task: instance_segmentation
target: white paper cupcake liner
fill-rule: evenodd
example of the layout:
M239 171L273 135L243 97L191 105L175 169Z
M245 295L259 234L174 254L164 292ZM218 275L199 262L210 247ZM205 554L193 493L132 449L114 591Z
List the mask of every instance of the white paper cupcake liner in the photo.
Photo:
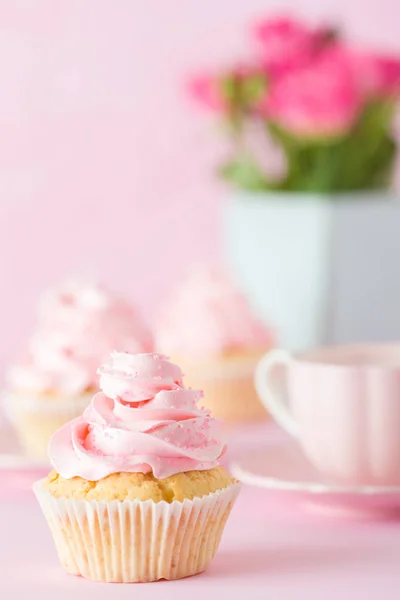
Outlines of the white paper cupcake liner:
M55 498L43 488L43 479L33 488L51 530L61 563L68 572L98 581L111 582L148 582L163 579L176 579L200 573L209 565L217 550L225 524L240 489L240 483L233 483L224 489L200 498L173 503L135 500L92 501Z

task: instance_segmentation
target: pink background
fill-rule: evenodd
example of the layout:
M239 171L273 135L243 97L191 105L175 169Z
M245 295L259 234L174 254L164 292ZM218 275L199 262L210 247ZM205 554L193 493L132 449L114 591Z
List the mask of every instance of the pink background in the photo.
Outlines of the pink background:
M220 253L218 212L225 190L212 181L212 166L221 150L214 140L207 122L186 103L181 84L189 70L237 56L245 46L245 24L256 15L275 9L282 10L282 3L257 0L70 0L61 3L50 0L0 0L0 245L2 292L0 363L20 346L32 326L34 305L41 290L55 280L74 271L97 274L121 291L130 294L149 315L189 261L216 257ZM370 0L367 7L365 0L298 0L284 5L316 20L323 17L345 22L353 36L394 48L398 43L400 11L398 0Z

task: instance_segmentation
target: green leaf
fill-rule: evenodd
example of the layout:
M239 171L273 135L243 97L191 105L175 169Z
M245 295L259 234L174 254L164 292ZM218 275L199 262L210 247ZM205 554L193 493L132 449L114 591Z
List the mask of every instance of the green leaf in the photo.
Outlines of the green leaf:
M245 113L249 111L254 105L264 94L267 88L268 83L266 74L259 72L253 72L255 73L243 74L229 73L220 80L220 86L221 92L228 104L231 111Z
M238 102L239 94L239 89L237 77L233 74L228 74L221 79L219 84L223 97L227 100L229 104L234 105Z
M221 167L220 174L224 179L236 185L240 188L251 190L264 190L269 188L268 182L266 176L254 161L248 157L242 157L230 160Z
M243 78L241 85L241 96L243 104L247 109L251 108L258 101L263 97L267 89L268 85L268 81L266 75L262 73L255 73Z

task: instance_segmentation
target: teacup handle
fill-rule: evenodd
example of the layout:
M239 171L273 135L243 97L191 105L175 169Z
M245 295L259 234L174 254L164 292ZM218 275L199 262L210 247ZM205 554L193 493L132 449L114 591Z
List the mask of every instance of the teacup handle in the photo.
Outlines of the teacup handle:
M282 365L287 368L292 361L292 357L290 353L281 349L277 349L269 352L261 358L256 367L254 381L256 390L265 408L272 416L281 427L294 437L298 437L299 431L298 425L292 416L289 409L285 404L283 398L278 395L272 388L271 383L271 376L276 367Z

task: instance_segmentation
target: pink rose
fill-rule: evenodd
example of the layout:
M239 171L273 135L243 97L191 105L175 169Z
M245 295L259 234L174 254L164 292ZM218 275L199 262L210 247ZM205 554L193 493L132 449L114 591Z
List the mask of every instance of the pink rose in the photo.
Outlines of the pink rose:
M349 66L341 61L332 60L332 57L323 57L310 65L291 72L279 78L271 84L269 92L259 106L262 115L294 135L311 138L341 135L349 130L359 115L362 105L362 98L352 70Z
M200 75L193 78L189 81L188 90L191 97L195 100L213 111L222 112L227 108L227 103L225 98L224 98L220 80L218 77L211 75Z
M264 20L257 23L254 28L254 35L259 42L262 50L262 58L265 68L272 76L281 74L289 69L304 66L312 60L324 44L324 41L329 38L330 32L323 28L318 30L312 29L301 22L287 17L278 17L272 19Z
M374 55L358 55L355 59L355 65L360 77L360 81L366 93L372 96L379 97L395 96L399 94L400 90L400 60L393 57Z
M335 45L325 50L322 56L323 60L330 63L341 64L342 68L350 69L352 72L362 94L367 97L384 97L396 95L400 92L400 60L394 57L382 56L364 52L347 46Z

